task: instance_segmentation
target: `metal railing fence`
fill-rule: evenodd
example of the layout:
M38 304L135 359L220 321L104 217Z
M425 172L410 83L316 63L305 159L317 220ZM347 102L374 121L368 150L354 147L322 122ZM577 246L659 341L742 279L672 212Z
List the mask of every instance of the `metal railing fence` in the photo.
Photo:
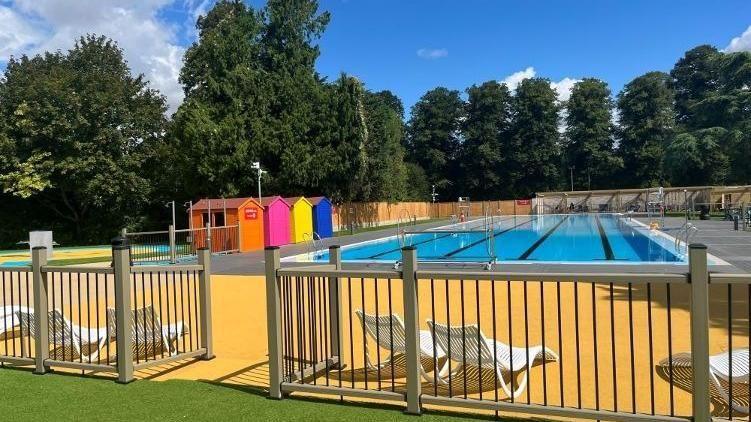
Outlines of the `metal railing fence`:
M239 226L235 225L176 230L170 225L167 231L135 232L123 232L131 248L131 257L134 263L151 263L168 262L173 264L189 259L195 258L199 249L208 248L212 253L221 254L239 252Z
M45 248L32 249L32 266L0 269L0 301L3 313L0 323L0 362L21 365L33 365L36 373L46 373L51 366L99 372L116 373L119 382L130 382L133 378L133 372L173 361L197 357L210 359L213 355L211 330L210 253L204 249L198 251L198 263L194 265L148 266L131 266L129 246L113 246L113 263L111 267L47 266Z
M735 418L748 413L751 331L751 275L709 274L705 246L691 244L689 270L686 274L519 273L461 270L432 270L419 268L414 248L404 248L401 270L342 270L340 248L331 247L329 264L281 269L278 248L266 249L266 265L270 385L270 397L297 392L404 402L407 413L418 413L430 406L601 420L644 421L708 420L712 416Z

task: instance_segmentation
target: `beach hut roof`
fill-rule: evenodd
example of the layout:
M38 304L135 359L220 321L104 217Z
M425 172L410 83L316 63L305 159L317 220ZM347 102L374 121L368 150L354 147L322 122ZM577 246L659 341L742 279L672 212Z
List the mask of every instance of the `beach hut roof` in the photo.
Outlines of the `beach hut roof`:
M307 198L311 204L315 205L314 206L319 204L321 201L325 200L329 202L330 203L331 202L327 197L323 196L315 196L317 197L313 197Z
M261 198L261 202L263 207L267 207L273 203L277 201L281 201L287 205L289 207L291 207L291 204L285 200L285 199L280 196L266 196L268 197L263 197Z
M210 208L214 210L224 209L225 205L227 209L234 209L239 208L249 201L259 204L257 200L251 197L245 197L243 198L228 198L224 199L220 198L202 199L194 204L193 205L193 210L207 210Z
M313 204L308 199L303 196L298 196L294 197L288 197L283 199L291 206L297 203L298 201L303 200L312 206Z

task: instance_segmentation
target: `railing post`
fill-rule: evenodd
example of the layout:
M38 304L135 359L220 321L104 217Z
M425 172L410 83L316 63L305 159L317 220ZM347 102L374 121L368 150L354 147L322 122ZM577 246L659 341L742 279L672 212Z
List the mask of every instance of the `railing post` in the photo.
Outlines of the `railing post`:
M42 271L42 267L47 264L47 253L45 247L34 247L32 250L32 266L33 288L34 311L35 351L35 374L46 374L48 367L45 366L45 362L49 357L48 305L48 289L47 274Z
M335 353L339 361L337 366L341 365L341 349L342 351L341 324L342 319L341 310L341 289L338 277L330 277L328 295L330 318L329 326L330 338L330 350ZM336 270L341 270L342 266L341 261L341 250L339 245L334 245L329 248L329 263L334 266Z
M170 263L175 264L176 262L176 242L175 227L170 224L168 229L169 243Z
M281 315L280 284L277 276L277 272L280 267L280 252L278 247L267 247L265 250L265 261L267 312L267 329L269 364L269 383L270 381L269 394L270 398L278 399L282 398L281 386L282 378L283 359L282 352L282 338Z
M115 293L116 328L116 339L118 383L128 383L134 380L132 338L131 296L130 275L130 246L117 243L116 239L112 247Z
M421 414L420 398L421 394L421 379L418 368L420 364L419 333L419 316L416 273L417 269L417 252L415 247L411 246L402 248L402 269L404 308L404 317L406 340L407 394L407 414Z
M211 252L213 251L212 246L212 232L211 227L212 227L210 222L209 221L206 225L206 232L207 230L206 239L206 248Z
M202 358L204 360L209 360L214 358L213 347L212 318L211 285L211 251L205 248L198 250L198 264L203 266L199 276L199 296L201 313L200 317L201 333L201 348L204 348L206 351Z
M709 360L709 303L708 298L709 292L708 285L709 277L707 265L707 247L702 244L690 244L689 249L689 265L691 288L691 350L693 374L693 421L710 421Z

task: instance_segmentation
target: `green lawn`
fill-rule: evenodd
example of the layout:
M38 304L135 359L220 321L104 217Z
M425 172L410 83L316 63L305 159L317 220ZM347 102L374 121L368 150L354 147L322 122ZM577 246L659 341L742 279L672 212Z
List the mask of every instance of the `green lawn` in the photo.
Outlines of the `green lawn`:
M26 370L6 368L0 370L0 384L2 392L0 403L0 414L3 420L26 421L54 420L59 421L101 420L114 421L155 420L164 421L189 420L213 420L226 421L242 420L265 421L372 421L455 422L467 420L487 420L492 418L475 417L471 419L433 412L417 417L404 414L400 408L381 404L341 403L337 399L328 400L305 398L291 398L279 401L267 399L263 390L206 382L173 380L161 382L144 380L125 385L120 385L109 379L63 374L34 375Z

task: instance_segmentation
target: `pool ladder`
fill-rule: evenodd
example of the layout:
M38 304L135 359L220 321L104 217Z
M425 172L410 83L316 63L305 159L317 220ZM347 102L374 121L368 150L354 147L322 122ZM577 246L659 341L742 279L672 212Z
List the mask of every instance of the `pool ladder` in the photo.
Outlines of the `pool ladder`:
M685 255L688 251L688 246L693 238L696 234L698 232L698 228L691 223L686 223L677 231L674 242L674 248L679 254L683 254ZM686 249L681 248L681 243Z
M321 237L315 232L309 233L303 233L303 241L307 242L308 248L308 254L310 258L314 260L319 259L323 256L324 246Z

